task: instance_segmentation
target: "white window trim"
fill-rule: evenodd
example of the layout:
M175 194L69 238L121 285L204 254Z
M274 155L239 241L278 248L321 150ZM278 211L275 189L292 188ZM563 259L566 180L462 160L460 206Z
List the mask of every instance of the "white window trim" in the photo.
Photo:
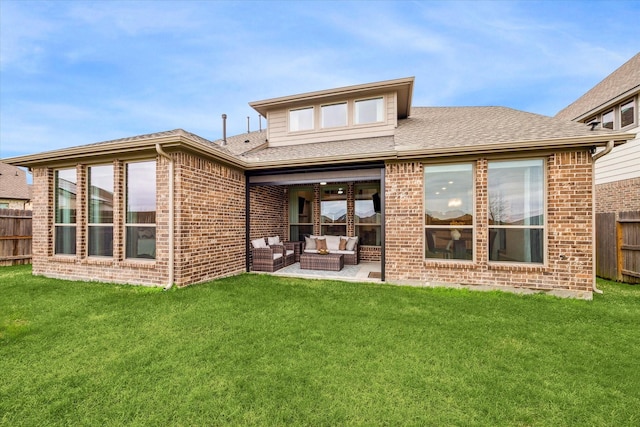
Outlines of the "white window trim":
M317 119L316 117L317 111L316 105L310 105L302 107L291 108L287 110L287 132L291 134L298 134L312 132L316 131L316 125ZM308 110L312 110L312 124L311 128L307 129L295 130L291 130L291 112L295 111Z
M366 127L375 126L386 125L388 121L387 116L387 98L384 94L379 96L372 96L363 98L353 99L353 107L351 108L352 116L352 121L353 127ZM362 123L356 123L357 116L356 111L356 107L358 102L366 101L371 100L375 100L377 99L381 99L383 104L382 111L382 119L381 121Z
M90 232L89 234L90 227L111 226L113 233L115 233L115 226L113 217L111 223L94 223L90 222L91 215L90 214L91 195L90 174L90 169L94 167L107 166L111 166L113 175L114 197L115 198L116 179L115 174L116 169L114 163L106 163L102 164L90 165L86 167L86 201L87 205L86 210L87 219L86 232L86 251L87 257L92 258L112 259L114 257L113 248L111 256L95 255L90 255Z
M78 199L77 194L78 182L78 174L77 167L65 168L55 169L53 172L54 176L53 195L53 203L54 207L53 218L53 243L52 241L53 248L52 252L55 257L74 257L78 256L77 240L76 242L75 253L71 254L61 253L56 253L57 241L57 229L62 226L67 227L74 227L76 230L76 240L78 229L77 225L78 217L78 205L77 207ZM62 170L74 170L76 175L76 223L60 223L56 221L57 211L58 205L57 200L58 196L57 192L58 186L57 173Z

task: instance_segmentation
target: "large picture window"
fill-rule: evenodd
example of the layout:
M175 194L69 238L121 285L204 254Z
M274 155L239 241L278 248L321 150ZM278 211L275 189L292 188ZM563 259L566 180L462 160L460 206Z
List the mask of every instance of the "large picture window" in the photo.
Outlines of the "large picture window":
M489 238L489 261L532 263L544 263L545 174L544 169L544 161L540 159L489 162L488 169Z
M380 186L377 182L370 184L357 184L355 187L355 229L361 245L381 246L381 209Z
M93 166L88 168L88 186L89 190L88 201L88 256L113 256L113 207L114 173L112 165L103 165L101 166Z
M76 168L71 169L66 169L56 170L54 175L55 185L54 195L55 223L55 254L64 254L71 255L76 254L76 217L77 179Z
M346 236L347 216L347 195L346 186L323 187L321 191L321 234L326 235Z
M473 260L474 198L474 169L471 163L424 166L424 183L425 258L435 258L465 260Z
M145 162L128 163L126 167L126 234L125 238L126 244L126 258L156 259L156 161Z
M312 188L292 188L289 193L289 213L290 233L289 237L291 241L304 241L304 235L313 235L313 210L314 192Z

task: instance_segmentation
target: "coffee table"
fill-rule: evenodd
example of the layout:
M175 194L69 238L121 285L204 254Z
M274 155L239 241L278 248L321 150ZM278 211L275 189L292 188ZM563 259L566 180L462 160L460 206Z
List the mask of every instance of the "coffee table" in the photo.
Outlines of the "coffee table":
M343 254L327 254L323 255L315 253L302 253L300 256L300 269L317 270L340 271L344 265L344 258Z

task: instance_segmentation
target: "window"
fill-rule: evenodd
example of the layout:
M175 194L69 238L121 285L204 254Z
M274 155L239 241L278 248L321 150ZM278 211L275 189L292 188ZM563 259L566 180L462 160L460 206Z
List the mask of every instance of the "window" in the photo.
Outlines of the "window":
M347 102L343 103L340 103L328 105L323 105L321 108L321 124L322 128L342 127L347 126Z
M426 165L424 169L424 184L425 258L436 258L466 260L473 260L474 194L474 177L473 164L469 163L462 164Z
M289 237L291 241L303 241L305 235L309 235L313 234L313 210L314 192L312 188L292 188L289 193L289 213L290 233Z
M113 193L114 189L113 168L112 164L111 165L95 166L88 168L88 186L89 190L88 201L88 256L113 256Z
M635 120L635 101L636 100L632 99L627 102L622 104L620 108L621 110L621 127L623 128L634 124Z
M64 169L55 171L54 182L55 187L54 194L55 224L54 228L55 232L55 254L65 254L72 255L76 253L76 207L77 185L76 168L72 169Z
M314 128L314 107L309 107L307 108L297 109L289 111L289 131L294 132L298 131L313 130Z
M156 165L155 161L146 162L130 163L126 165L126 234L125 238L126 244L126 258L140 258L155 259L156 253Z
M354 120L355 124L364 124L380 122L384 121L384 106L383 97L357 101L355 103L355 118Z
M8 209L9 207L9 203L7 202L0 202L0 209Z
M347 214L347 195L346 186L326 187L321 189L321 234L326 235L346 236Z
M614 111L612 110L602 114L602 128L613 129L614 127Z
M545 195L544 161L540 159L530 160L489 162L488 169L489 236L489 261L536 263L544 263L544 235Z
M360 245L381 246L381 210L380 185L376 183L374 184L359 184L355 186L355 220L356 234L359 238Z

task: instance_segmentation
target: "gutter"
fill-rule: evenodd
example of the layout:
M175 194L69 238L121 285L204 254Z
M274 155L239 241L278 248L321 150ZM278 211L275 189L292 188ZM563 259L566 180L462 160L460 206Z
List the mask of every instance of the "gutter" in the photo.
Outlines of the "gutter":
M174 259L175 255L174 242L175 237L174 228L175 219L174 200L174 161L161 147L160 143L156 143L155 146L157 153L161 156L169 160L169 263L169 278L168 283L164 288L165 291L171 289L174 283Z
M592 288L595 293L601 294L604 292L596 287L596 244L595 246L596 239L596 208L595 199L596 195L595 172L595 164L597 160L610 153L613 149L615 145L615 140L609 140L604 150L601 151L592 155L593 162L592 165L592 176L593 178L592 185L592 240L594 243L592 250L593 254L592 256L593 264L593 283Z

